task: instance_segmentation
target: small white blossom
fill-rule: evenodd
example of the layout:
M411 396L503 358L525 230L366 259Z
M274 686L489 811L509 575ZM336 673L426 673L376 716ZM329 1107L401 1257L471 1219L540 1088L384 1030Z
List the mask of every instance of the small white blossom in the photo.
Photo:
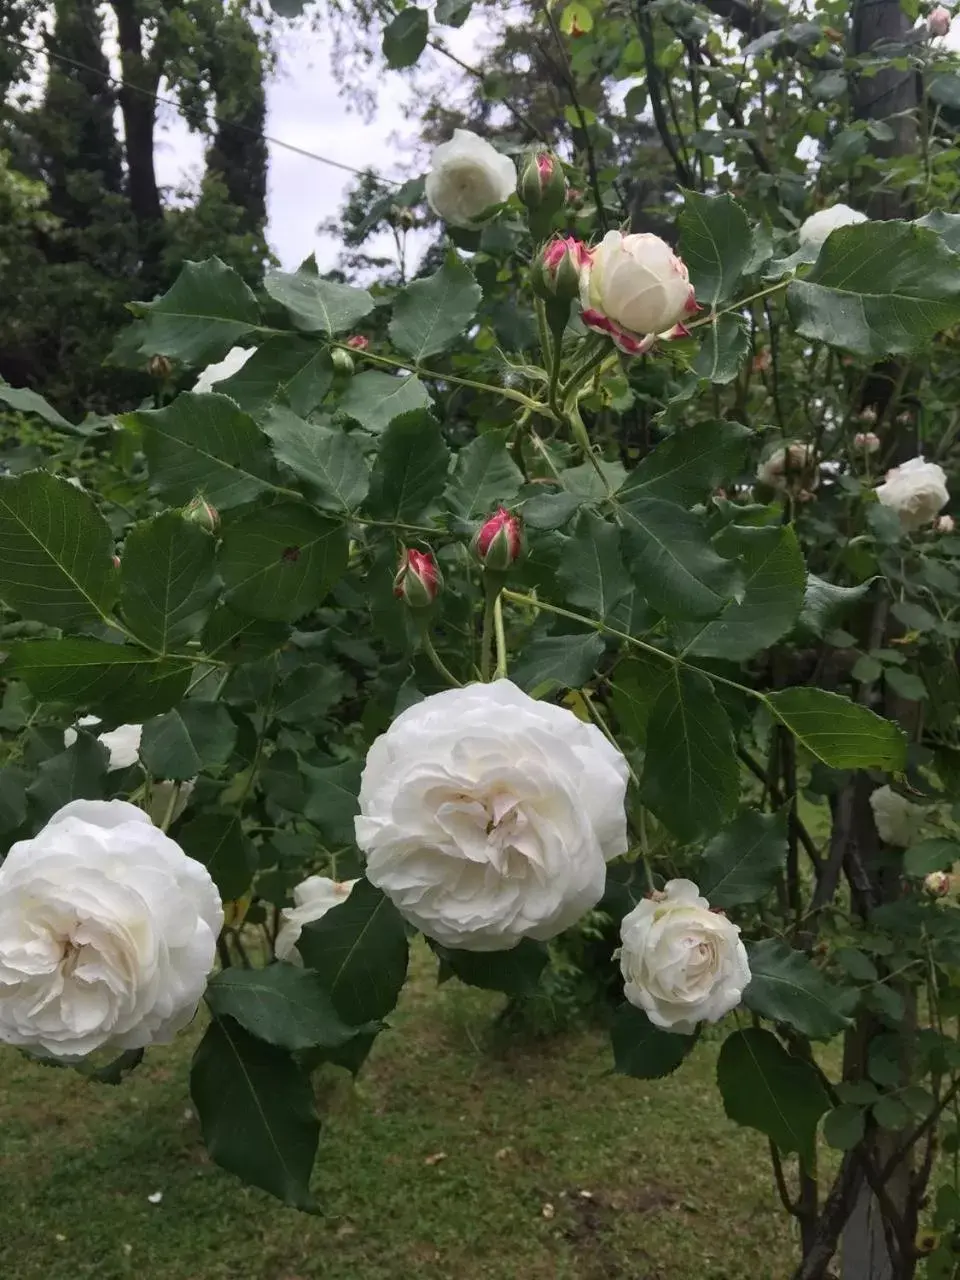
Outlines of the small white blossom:
M949 500L945 471L937 464L926 461L919 455L886 472L885 482L877 487L876 494L879 502L897 512L903 532L912 532L932 521Z
M517 177L514 162L472 131L457 129L449 141L436 147L431 158L431 168L426 180L425 193L430 206L439 217L454 226L472 227L494 207L508 200L516 189Z

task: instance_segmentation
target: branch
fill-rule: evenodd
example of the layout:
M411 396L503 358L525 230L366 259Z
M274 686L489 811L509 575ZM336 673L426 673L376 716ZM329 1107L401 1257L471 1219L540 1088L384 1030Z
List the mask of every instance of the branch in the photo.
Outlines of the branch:
M863 1173L852 1152L846 1152L838 1174L828 1195L818 1222L812 1245L793 1275L791 1280L822 1280L834 1254L840 1234L849 1216L860 1187Z
M681 185L685 187L694 187L693 177L685 161L680 155L669 129L660 92L660 76L656 61L656 53L652 23L648 13L638 10L635 16L638 29L643 43L649 95L656 125L664 146L670 156Z

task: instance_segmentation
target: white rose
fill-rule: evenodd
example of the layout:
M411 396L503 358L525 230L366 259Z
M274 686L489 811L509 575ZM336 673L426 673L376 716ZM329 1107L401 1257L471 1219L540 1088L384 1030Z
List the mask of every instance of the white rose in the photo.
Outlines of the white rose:
M819 249L832 232L841 227L863 223L868 220L866 215L842 203L839 203L815 213L803 222L799 230L799 243L803 246L810 246Z
M193 387L194 393L202 393L211 391L214 385L235 375L253 354L256 348L247 349L237 346L230 349L222 361L207 366L200 375Z
M954 532L956 527L954 518L948 514L938 517L935 527L936 531L941 534L950 534Z
M128 803L77 800L63 806L34 838L14 843L0 869L0 1041L65 1058L79 1058L108 1044L117 1051L168 1042L193 1017L215 959L216 942L223 920L221 901L207 870L156 828L143 811Z
M430 206L439 217L454 226L473 227L492 207L507 201L516 189L517 175L513 161L496 150L489 142L468 130L456 129L451 140L436 147L431 158L431 169L426 179L425 192Z
M788 446L777 448L758 466L757 475L758 480L769 487L782 491L788 489L802 488L815 489L819 482L819 476L815 466L816 456L813 447L804 443L794 442Z
M870 803L876 828L882 840L889 844L906 848L914 843L925 822L926 814L923 808L912 803L895 791L887 784L871 792Z
M710 911L708 901L699 895L698 886L687 879L667 881L664 891L641 901L622 921L619 958L628 1002L645 1011L653 1025L673 1032L692 1034L700 1021L715 1022L738 1005L751 976L739 928L721 914Z
M546 941L573 924L599 901L605 886L607 860L625 852L627 845L624 804L628 768L622 754L594 727L583 723L570 711L532 699L507 680L438 693L407 709L371 746L362 775L356 831L357 842L367 859L366 874L417 928L443 945L469 951L509 950L525 937Z
M293 889L295 907L281 910L282 924L278 932L275 943L275 954L278 959L299 959L296 946L304 925L320 920L331 908L347 900L357 880L339 881L323 876L316 875L308 877Z
M138 724L123 724L114 730L98 735L98 740L109 751L108 771L115 771L128 768L138 761L142 730L142 726ZM64 745L67 749L76 742L78 735L75 728L69 728L64 731ZM101 723L97 716L84 716L76 722L78 727L92 727Z
M639 354L650 347L650 336L669 334L680 321L696 312L698 308L685 264L660 237L648 233L627 235L612 230L589 254L589 261L581 271L582 320L587 326L611 337L617 346L627 354Z
M949 500L945 471L937 464L928 462L921 457L915 457L886 473L885 482L876 488L876 494L880 503L896 511L899 517L902 529L906 532L913 531L932 521L940 510Z

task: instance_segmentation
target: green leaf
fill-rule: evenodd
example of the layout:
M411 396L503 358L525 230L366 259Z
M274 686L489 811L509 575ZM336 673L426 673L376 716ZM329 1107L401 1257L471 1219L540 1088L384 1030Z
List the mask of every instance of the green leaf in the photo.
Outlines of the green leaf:
M388 898L362 877L346 900L326 912L320 920L305 925L296 945L305 965L317 972L331 996L335 1009L344 1021L355 1026L384 1018L394 1007L406 976L408 957L408 946L403 919Z
M438 23L458 28L462 26L469 14L474 0L438 0L435 10L435 18Z
M803 607L797 625L820 637L832 628L843 613L867 595L874 578L854 587L844 587L831 584L811 573L807 577Z
M826 1115L823 1126L823 1136L828 1145L838 1150L851 1150L862 1141L865 1130L865 1111L863 1107L844 1102Z
M579 516L570 539L565 542L561 554L558 582L564 593L563 598L571 605L603 619L608 617L631 587L631 581L624 564L621 549L621 532L619 527L586 509Z
M49 623L67 631L84 629L100 622L116 596L117 575L112 562L113 540L109 528L88 494L45 471L34 471L15 477L0 477L0 599L30 620Z
M934 231L903 222L870 222L838 229L826 241L813 268L805 278L791 281L787 291L787 302L795 328L801 337L818 340L870 359L912 352L927 344L937 333L960 321L960 262Z
M304 666L284 676L276 695L273 713L285 723L314 724L340 702L353 689L350 681L335 664L320 666Z
M717 1063L717 1082L727 1116L737 1124L755 1129L769 1137L782 1153L797 1152L807 1170L813 1167L817 1128L820 1118L830 1107L830 1101L816 1068L801 1058L791 1055L771 1032L756 1027L729 1034L721 1049Z
M524 645L520 659L511 670L511 679L520 687L530 693L547 691L558 686L564 688L580 688L591 679L603 653L603 641L596 632L588 632L539 638Z
M793 629L803 603L806 577L805 563L795 532L791 526L753 527L731 525L726 527L717 540L717 546L725 555L741 557L744 585L736 600L726 601L719 615L688 640L684 629L687 650L696 655L742 661L769 647Z
M354 377L337 406L339 412L355 421L366 430L376 434L383 433L395 419L415 411L430 408L431 399L426 387L415 374L399 377L378 371L368 371Z
M133 412L122 419L142 429L151 482L169 502L184 506L199 491L219 510L247 503L272 487L272 461L265 441L256 423L226 395L182 393L165 409Z
M316 1047L337 1048L357 1035L357 1028L349 1026L341 1020L317 974L294 965L279 962L262 969L229 968L214 976L208 984L205 999L216 1018L231 1017L253 1035L279 1048L295 1051Z
M934 210L920 218L915 220L914 225L931 229L940 236L949 249L955 252L960 251L960 215L948 213L941 210ZM934 87L928 82L928 93L932 93ZM960 77L955 77L955 82L960 89ZM956 104L960 107L960 94Z
M760 942L747 944L751 978L743 997L744 1004L754 1012L773 1021L786 1023L803 1035L815 1039L828 1039L851 1024L850 1014L857 999L857 992L831 984L805 955L776 939L771 938Z
M177 709L177 713L183 722L203 768L215 768L225 765L232 755L237 739L237 726L226 707L219 703L206 702L199 700L187 700Z
M74 799L101 799L105 795L109 751L92 735L81 732L76 742L66 750L44 760L38 766L34 777L23 793L24 804L29 796L45 817L51 815Z
M317 826L325 840L333 847L354 845L354 819L359 810L358 800L361 766L360 761L349 761L335 766L319 767L303 764L302 769L307 784L307 794L303 816Z
M264 288L267 294L286 309L295 328L309 332L320 332L332 337L352 328L374 309L374 300L367 290L324 279L310 271L287 273L268 269L264 279Z
M252 1036L231 1018L212 1021L194 1055L190 1081L191 1096L198 1113L203 1139L210 1155L221 1167L294 1207L307 1210L314 1208L308 1187L318 1144L320 1124L315 1114L313 1092L308 1075L287 1052Z
M498 504L507 503L517 495L523 482L523 476L507 450L506 443L509 434L508 430L493 430L478 436L457 454L452 476L446 491L446 500L456 514L467 521L489 514Z
M366 496L369 485L369 474L360 443L345 431L307 422L282 406L272 406L263 423L263 428L270 439L275 457L309 487L314 503L323 509L349 512L357 508Z
M414 65L425 47L428 35L429 20L427 11L412 5L396 15L383 32L382 47L387 64L392 69L401 69Z
M17 764L0 767L0 833L6 834L17 829L25 822L27 814L27 787L32 781L31 774ZM105 777L106 767L105 752L101 746L101 759Z
M392 421L383 436L372 478L367 507L372 516L389 521L410 522L420 518L442 493L446 478L449 454L436 421L425 411L407 413Z
M743 317L728 313L712 317L710 323L703 330L703 340L692 366L698 377L708 379L711 383L721 385L731 382L736 376L750 349L750 337Z
M304 416L320 404L333 382L333 367L328 351L316 343L291 334L271 337L246 361L239 371L229 378L215 384L218 393L230 396L245 412L257 417L280 396L295 413Z
M318 515L304 504L284 503L251 513L224 528L218 562L231 607L265 620L293 621L319 605L347 568L348 538L343 525Z
M246 334L260 323L260 314L255 296L236 271L215 256L202 262L186 261L177 279L166 293L152 302L135 304L133 308L142 321L139 332L140 350L146 356L158 354L192 365L205 364L219 359Z
M719 613L724 603L734 595L738 582L737 565L719 556L708 539L701 520L681 507L654 497L634 496L618 508L626 536L628 560L637 589L651 607L673 619L710 617Z
M898 773L904 768L906 747L904 735L895 724L878 716L867 708L836 694L813 688L793 687L768 695L767 702L776 717L790 730L805 749L832 768L876 768Z
M148 721L143 727L140 750L141 758L146 768L154 777L173 780L187 780L196 777L201 767L200 757L193 744L186 726L178 712L174 710Z
M709 900L711 907L724 908L757 901L766 895L774 885L786 858L787 846L787 813L785 809L776 814L765 814L752 810L746 810L709 842L704 851L704 866L698 878L702 895Z
M617 496L621 500L639 496L660 498L672 502L687 503L699 500L737 471L745 455L747 443L753 433L746 427L734 421L719 420L700 423L679 429L648 454L628 476Z
M390 338L396 348L417 363L445 350L457 341L473 319L482 297L482 291L470 269L458 259L449 260L432 276L414 281L399 294L394 303L393 314L388 330ZM423 11L407 9L399 17Z
M25 387L19 388L10 386L0 377L0 404L5 404L16 412L39 417L49 425L71 434L81 434L81 430L62 416L38 393Z
M611 1037L616 1072L640 1079L657 1079L667 1076L677 1069L696 1044L696 1036L668 1032L654 1026L643 1012L626 1002L615 1010L611 1030Z
M646 740L648 719L657 699L666 685L672 678L672 664L652 658L644 654L638 654L628 658L617 665L613 678L611 692L611 702L620 730L628 735L637 745L642 746Z
M441 981L452 974L465 984L514 996L531 996L537 991L541 974L550 957L546 945L525 937L517 946L507 951L491 952L475 952L450 949L434 944L433 949L441 961Z
M167 710L182 699L189 681L192 664L176 659L163 659L131 646L113 644L97 640L79 639L19 641L10 646L4 673L19 676L38 700L61 702L78 712L92 709L108 718L126 722L139 721Z
M121 606L126 624L140 642L163 654L194 637L202 630L219 590L219 583L215 571L215 540L205 530L186 520L176 511L167 511L135 526L126 536L121 561Z
M684 207L679 216L680 239L679 254L686 264L699 302L703 305L714 305L732 297L738 281L752 254L752 235L747 217L741 206L729 195L706 196L687 190L684 194Z
M734 752L730 723L709 679L701 673L675 668L668 684L664 687L650 713L646 738L657 747L646 754L640 788L643 801L682 840L691 841L718 830L736 806L739 790L739 770Z
M202 649L205 654L220 661L230 663L244 663L273 653L288 641L291 628L283 624L254 619L238 613L223 604L214 610L202 636Z
M903 870L907 876L922 877L933 871L951 869L960 859L960 842L944 838L933 837L919 842L909 847L903 855Z
M884 671L884 678L887 684L893 692L903 699L914 701L920 701L928 698L928 691L922 679L914 674L901 670L894 666L887 666Z
M206 867L224 901L233 901L242 897L250 886L257 866L257 855L255 847L244 833L239 818L222 813L203 813L178 828L177 841L187 854Z

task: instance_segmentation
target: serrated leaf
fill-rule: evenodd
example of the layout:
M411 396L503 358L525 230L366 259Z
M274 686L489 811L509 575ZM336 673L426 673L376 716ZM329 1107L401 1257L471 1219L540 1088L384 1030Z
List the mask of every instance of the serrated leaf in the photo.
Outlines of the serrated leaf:
M526 644L519 660L510 672L511 680L528 692L545 692L555 687L580 688L591 679L603 653L603 641L596 632L542 637Z
M265 273L264 288L267 294L286 309L295 328L309 332L320 332L333 337L353 327L374 309L374 300L368 291L337 282L326 280L310 271L287 273L271 269Z
M817 1128L820 1118L830 1107L830 1099L815 1067L801 1058L791 1055L771 1032L757 1028L748 1028L729 1035L721 1048L717 1063L717 1082L727 1116L736 1123L759 1131L769 1137L782 1153L797 1152L807 1170L813 1166Z
M226 590L227 602L235 609L267 621L294 621L319 605L347 568L348 540L344 525L318 515L304 504L283 503L252 513L224 528L217 562Z
M810 274L789 284L786 303L799 336L821 341L872 360L918 350L942 330L960 321L960 262L933 230L906 223L873 221L838 229L827 239Z
M260 313L254 294L235 270L215 256L201 262L185 262L177 279L166 293L152 302L135 304L135 311L142 321L138 334L141 353L147 356L158 354L192 365L205 364L219 359L246 334L260 323Z
M262 425L271 442L275 458L306 483L317 506L323 509L348 512L356 509L366 496L369 486L369 472L360 443L345 431L307 422L283 406L272 406L266 415Z
M752 235L747 217L741 206L730 195L708 196L686 190L684 194L684 207L679 216L680 240L679 254L687 266L699 303L712 306L732 297L737 283L752 254Z
M739 791L739 770L734 752L730 722L706 675L676 667L652 709L647 726L648 741L656 743L656 750L647 752L639 788L644 802L680 839L691 841L716 831L735 809Z
M70 747L40 762L33 777L22 792L24 806L28 798L44 817L49 816L74 799L101 799L105 795L109 752L92 734L81 733Z
M549 954L546 945L525 937L516 947L506 951L480 952L456 950L433 944L433 949L441 961L441 979L454 975L462 982L482 989L498 991L514 996L531 996L536 992L542 972L548 962Z
M632 585L623 560L620 527L585 509L579 516L570 538L564 544L557 578L565 600L573 606L603 619L608 617Z
M394 1007L406 976L408 957L408 945L403 919L388 898L362 877L344 901L327 911L321 919L304 926L297 944L298 950L306 966L316 971L330 995L340 1017L351 1025L357 1026L384 1018Z
M36 416L57 429L74 435L82 434L81 429L73 425L58 412L38 393L26 387L12 387L0 377L0 404L4 404L18 413Z
M186 690L192 668L190 663L177 659L165 659L134 647L90 639L19 641L9 647L5 673L19 676L38 700L60 702L78 711L92 710L118 721L140 721L167 710L181 700Z
M292 964L278 962L261 969L230 968L215 975L207 985L205 999L216 1018L231 1017L253 1035L270 1044L292 1051L317 1047L337 1048L357 1035L359 1029L342 1022L317 974Z
M202 635L202 649L205 654L222 662L234 664L244 663L269 655L286 643L290 636L290 627L284 624L256 619L238 613L226 605L220 605L214 611Z
M831 984L805 955L775 938L747 944L751 979L744 993L743 1002L752 1011L775 1022L784 1022L811 1039L828 1039L851 1024L850 1014L857 1001L857 992Z
M517 495L523 482L523 476L507 450L506 443L509 433L505 430L493 430L480 435L457 454L452 476L446 491L446 499L452 510L463 519L474 519L489 513L499 504L507 503Z
M333 367L328 351L318 344L291 334L271 337L254 352L237 373L215 385L217 392L231 397L251 416L257 417L279 397L297 414L303 416L320 404L333 382Z
M137 525L126 536L121 563L121 606L126 624L140 642L164 654L197 635L202 629L220 588L214 565L215 545L213 537L200 527L185 520L179 512L167 511Z
M426 387L415 374L399 377L374 370L361 373L353 378L337 406L338 412L355 421L366 430L376 434L382 434L396 418L418 410L428 409L432 403Z
M202 813L178 828L177 841L186 853L206 867L224 901L233 901L242 897L250 887L257 865L256 849L244 832L239 818L228 813Z
M433 276L413 281L396 298L388 333L395 347L418 363L433 355L445 350L460 338L475 314L482 297L482 291L469 267L458 259L448 260ZM420 11L407 9L400 16Z
M191 1069L190 1088L207 1151L221 1167L298 1209L313 1209L309 1183L319 1137L319 1129L309 1077L288 1053L253 1036L230 1018L213 1020L195 1053Z
M171 503L185 505L200 491L219 511L249 502L273 486L272 460L265 441L254 420L225 395L183 393L164 409L132 412L123 419L143 430L145 451L153 485Z
M630 736L637 745L643 745L646 740L647 725L651 711L664 687L672 678L672 664L643 654L636 654L618 664L612 679L611 702L620 730Z
M426 44L429 26L429 18L426 10L411 5L396 15L384 30L382 44L383 54L390 69L402 69L413 65L418 59Z
M407 523L418 519L440 497L446 480L449 454L436 421L427 412L415 411L394 419L384 433L372 477L367 507L371 515L380 519Z
M909 847L903 855L903 871L908 876L922 877L934 871L952 868L960 859L960 843L946 838L933 837L919 842Z
M865 596L874 580L870 579L856 587L844 587L831 584L811 573L807 577L803 606L798 621L798 625L820 636L833 627L841 615Z
M785 862L787 847L787 813L764 814L753 810L746 810L709 842L704 851L704 864L698 879L702 895L707 898L711 906L723 908L757 901L772 889Z
M140 756L146 768L154 777L180 781L194 778L200 770L201 761L184 722L176 710L148 721L143 726L140 749Z
M359 810L358 797L361 769L360 761L349 761L338 765L318 767L307 764L301 766L307 792L302 816L317 826L323 837L332 847L353 845L354 839L354 819Z
M704 327L702 344L691 366L698 377L708 379L712 384L723 385L729 383L736 377L750 349L750 337L743 317L728 313L712 317L710 324Z
M867 708L836 694L813 688L793 687L768 695L767 701L774 714L794 735L799 743L831 768L876 768L898 773L905 767L906 745L903 733L895 724L880 717Z
M84 629L100 622L112 604L117 588L117 576L112 562L113 542L111 531L88 494L45 471L34 471L15 477L0 477L0 599L30 620L49 623L68 631Z
M616 1072L640 1079L657 1079L665 1077L677 1069L696 1044L696 1036L668 1032L654 1026L644 1012L625 1002L615 1011L611 1028L611 1037Z
M697 655L742 661L769 647L793 629L803 604L806 576L804 559L794 530L789 524L775 527L728 526L716 540L718 548L727 556L740 558L744 584L736 599L727 601L716 618L706 623L698 633L689 638L687 628L683 633L686 651Z
M736 472L745 456L747 443L753 433L746 427L734 421L716 420L678 429L646 456L628 476L618 493L618 499L626 501L636 495L653 497L683 503L699 500Z

